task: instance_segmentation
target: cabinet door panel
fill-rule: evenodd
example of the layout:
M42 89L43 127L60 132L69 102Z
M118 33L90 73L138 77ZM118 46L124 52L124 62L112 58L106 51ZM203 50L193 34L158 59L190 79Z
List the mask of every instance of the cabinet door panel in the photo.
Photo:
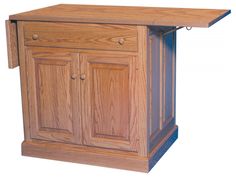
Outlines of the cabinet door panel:
M88 145L110 148L121 149L125 150L136 151L136 113L135 115L136 107L136 103L132 103L134 98L135 90L134 83L135 85L135 58L136 57L117 53L109 54L92 52L88 53L81 53L81 74L86 76L86 79L81 82L82 89L84 94L83 105L84 103L84 113L83 117L84 123L84 143Z
M102 137L110 138L111 135L114 138L126 140L128 139L129 130L128 126L129 122L128 97L128 66L124 65L116 64L107 64L95 63L90 66L91 72L90 74L93 79L91 83L91 90L93 95L92 110L94 121L94 132L95 136Z
M76 74L78 71L78 54L73 50L42 48L27 48L28 75L29 95L30 108L31 134L31 138L64 142L80 143L81 139L79 136L81 135L79 110L78 109L78 84L76 79L72 81L71 76Z

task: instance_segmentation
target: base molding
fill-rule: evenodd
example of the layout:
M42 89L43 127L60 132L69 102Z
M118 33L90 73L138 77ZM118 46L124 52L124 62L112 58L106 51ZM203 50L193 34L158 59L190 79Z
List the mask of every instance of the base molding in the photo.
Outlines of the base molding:
M163 139L151 152L149 155L149 172L161 158L167 151L176 140L177 140L178 136L178 128L176 125Z
M22 155L27 156L43 158L55 160L66 161L78 163L88 164L109 167L136 171L147 172L151 170L151 169L159 160L170 147L178 137L178 128L176 125L167 135L153 150L148 157L141 157L136 154L138 153L111 150L84 146L67 144L37 140L27 141L22 142Z

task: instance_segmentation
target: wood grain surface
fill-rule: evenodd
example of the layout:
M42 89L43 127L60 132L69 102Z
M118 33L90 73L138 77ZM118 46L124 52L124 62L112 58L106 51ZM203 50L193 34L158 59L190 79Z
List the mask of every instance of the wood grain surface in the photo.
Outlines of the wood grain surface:
M147 48L149 58L148 61L148 95L148 100L149 106L148 113L150 122L149 137L150 141L150 145L149 150L154 146L160 142L163 134L166 134L166 126L168 127L171 121L172 127L176 122L171 120L175 118L175 64L175 59L176 35L174 31L165 35L166 32L173 29L170 27L149 27L149 36L148 38L149 42L148 49Z
M230 10L204 9L178 8L170 8L148 7L139 7L117 6L106 6L84 5L78 5L61 4L49 7L9 16L11 20L25 20L52 21L75 22L98 23L123 24L149 25L172 26L181 26L204 27L208 27L212 25L230 13Z
M50 159L65 161L80 163L95 165L116 168L130 170L145 172L148 172L148 157L140 157L132 152L112 150L86 146L82 146L70 144L65 144L53 142L35 140L33 141L26 141L22 143L22 154L28 156Z
M148 28L145 26L138 26L138 58L136 68L137 85L135 87L137 88L138 106L138 118L137 125L138 123L139 143L139 155L142 156L147 156L149 147L149 134L148 136L149 128L149 121L150 121L147 117L147 113L148 109L147 104L147 60L148 54L147 56L148 36Z
M28 79L27 70L27 65L25 53L24 38L24 32L23 30L24 26L24 22L19 21L18 23L17 21L17 31L18 39L19 55L19 59L20 65L19 69L20 73L21 87L22 107L23 118L24 132L24 138L25 140L29 140L31 139L30 134L30 123L29 104L28 90L28 86L27 77Z
M6 29L7 44L8 58L8 67L10 68L14 68L18 66L19 66L19 62L18 51L19 50L18 47L17 30L17 26L16 22L12 22L8 20L5 21Z
M136 154L132 152L119 151L115 150L104 149L93 147L84 146L69 144L64 144L55 142L41 141L42 140L24 141L22 144L22 155L58 160L88 164L123 169L138 171L145 172L149 172L153 167L170 147L178 137L178 127L176 126L169 130L169 131L159 144L155 146L151 152L149 153L147 157L141 157Z
M148 50L147 48L148 53L147 68L148 74L147 78L148 86L148 92L147 90L148 96L148 108L149 106L148 112L148 116L150 121L149 124L150 128L149 129L149 134L150 136L155 133L159 132L160 128L160 114L161 106L162 106L160 102L161 95L160 88L161 73L160 62L160 53L161 55L160 46L160 39L161 38L157 37L158 33L154 32L150 29L149 28L148 45Z
M78 62L79 58L75 50L51 48L26 48L26 56L28 76L29 104L31 136L31 138L46 140L56 141L60 142L81 143L82 129L80 122L79 104L78 102L79 94L77 89L78 87L78 80L74 80L70 77L78 71Z
M120 149L131 151L138 151L136 143L137 139L137 117L135 113L137 109L137 103L134 102L135 93L134 92L134 84L136 83L135 76L135 64L136 56L126 54L126 55L116 52L110 52L82 51L80 52L81 60L81 74L83 74L87 77L81 83L81 96L83 104L83 108L84 114L83 113L84 144L92 146Z
M163 41L164 45L164 49L165 67L165 76L164 80L165 80L164 84L165 96L164 94L165 106L164 104L165 109L163 111L163 128L171 119L175 118L175 90L176 90L175 86L175 82L176 76L175 78L176 72L176 55L175 57L176 49L175 51L176 45L176 32L171 32L173 33L169 33L166 35L164 35Z
M28 21L6 22L10 39L18 40L10 43L10 50L18 48L19 54L15 53L10 54L19 56L23 107L25 140L22 145L22 151L23 155L99 165L147 172L160 158L173 142L176 137L177 128L175 124L175 33L163 34L174 26L167 27L139 25L143 18L134 13L138 9L147 18L145 14L172 13L195 14L191 11L173 9L165 11L161 8L123 7L110 7L114 14L121 10L128 9L129 13L124 12L122 17L115 15L110 17L118 19L112 23L124 23L124 24L111 24L99 15L105 13L109 19L111 11L105 6L91 6L59 5L53 7L27 13L30 20L32 14L41 13L50 9L52 15L56 15L58 9L64 13L53 19L48 16L48 20L34 21ZM93 16L98 15L96 19L103 20L92 24L85 14L82 19L87 20L87 23L69 23L68 18L63 18L74 11L74 15L71 19L78 19L77 13L86 14L88 9ZM14 67L19 64L12 60L10 66ZM134 22L126 24L124 20L129 20ZM60 16L62 21L55 22ZM179 22L177 17L175 23ZM101 22L107 24L97 24Z
M93 24L71 23L60 23L38 22L26 22L24 27L25 39L25 45L30 46L47 46L72 48L89 49L115 50L128 51L137 51L137 29L135 26L125 25ZM36 34L36 38L32 37Z

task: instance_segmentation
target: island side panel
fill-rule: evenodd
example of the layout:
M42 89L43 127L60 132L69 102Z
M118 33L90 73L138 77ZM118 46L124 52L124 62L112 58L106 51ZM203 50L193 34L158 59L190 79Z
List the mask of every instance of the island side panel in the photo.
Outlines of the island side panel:
M176 45L176 32L166 33L168 31L172 30L174 27L149 27L148 44L148 57L147 68L148 74L147 79L148 97L148 108L149 132L149 137L150 141L149 146L149 153L168 133L168 132L172 130L175 124L175 75Z

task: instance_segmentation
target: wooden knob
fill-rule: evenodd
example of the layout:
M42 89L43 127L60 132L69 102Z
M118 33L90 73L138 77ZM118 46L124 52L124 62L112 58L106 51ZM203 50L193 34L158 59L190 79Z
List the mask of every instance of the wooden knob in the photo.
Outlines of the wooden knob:
M36 40L40 37L36 34L33 34L32 37L33 40Z
M85 74L81 74L80 77L81 80L85 80L86 79L86 75Z
M77 74L72 74L71 78L74 80L77 78Z
M123 45L125 41L124 38L120 38L118 41L119 44L122 45Z

